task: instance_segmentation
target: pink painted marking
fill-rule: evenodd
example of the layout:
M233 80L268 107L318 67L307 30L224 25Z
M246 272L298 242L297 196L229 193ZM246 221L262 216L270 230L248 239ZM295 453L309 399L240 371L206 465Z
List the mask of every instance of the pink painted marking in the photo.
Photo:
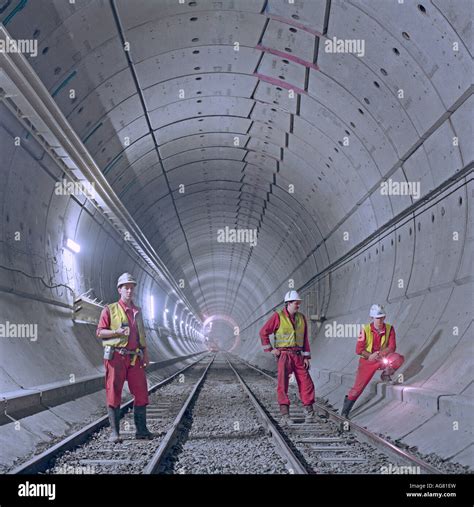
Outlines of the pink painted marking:
M306 94L306 91L302 89L285 82L269 76L266 76L262 74L256 72L255 71L253 75L257 77L261 80L270 84L276 85L289 90L293 90L298 93L301 94Z
M307 26L303 24L293 20L290 20L284 17L272 15L269 16L269 18L301 29L302 30L317 36L320 37L324 37L322 36L324 35L317 31L307 27Z
M259 50L264 51L289 60L302 65L306 67L312 68L319 71L319 67L315 64L304 60L288 53L283 52L279 50L274 49L258 44L255 49Z

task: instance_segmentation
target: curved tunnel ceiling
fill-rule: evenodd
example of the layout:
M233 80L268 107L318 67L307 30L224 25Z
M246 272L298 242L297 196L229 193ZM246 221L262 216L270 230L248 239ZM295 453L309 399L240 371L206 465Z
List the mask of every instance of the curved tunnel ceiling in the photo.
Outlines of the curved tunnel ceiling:
M297 0L292 4L284 0L174 1L119 0L98 2L81 0L72 5L65 2L29 2L2 22L16 38L36 36L39 41L39 55L30 62L174 278L184 280L186 297L205 315L226 314L244 327L253 311L269 298L277 304L292 277L298 286L389 221L400 209L389 197L383 203L377 190L383 180L410 177L402 166L468 95L470 60L468 42L463 40L462 20L452 8L452 2L406 2L402 8L397 2ZM220 229L256 230L257 244L217 241ZM333 38L364 41L364 47L344 53L327 51ZM454 41L461 43L454 59L449 53ZM349 241L342 241L343 231L350 231ZM304 273L294 270L307 260ZM449 71L456 79L444 79Z

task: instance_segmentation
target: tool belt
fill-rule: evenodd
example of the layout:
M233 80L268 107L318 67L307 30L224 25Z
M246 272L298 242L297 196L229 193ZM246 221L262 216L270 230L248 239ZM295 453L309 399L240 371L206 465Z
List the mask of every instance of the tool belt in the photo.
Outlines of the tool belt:
M141 349L132 350L124 348L117 348L115 349L119 354L124 355L138 355L140 358L143 357L143 350Z
M285 352L296 355L302 355L302 351L300 350L293 350L282 348L278 348L276 349L282 351L280 352Z
M138 348L134 350L132 350L124 348L120 348L116 351L120 354L124 356L127 355L131 355L133 356L130 362L130 365L133 366L135 365L137 357L141 360L143 357L143 350L142 350Z
M140 359L142 359L144 355L143 350L139 348L132 350L122 347L121 348L110 346L106 346L104 350L104 359L112 360L114 356L115 352L123 356L127 355L131 355L133 356L130 363L132 367L135 365L137 357Z

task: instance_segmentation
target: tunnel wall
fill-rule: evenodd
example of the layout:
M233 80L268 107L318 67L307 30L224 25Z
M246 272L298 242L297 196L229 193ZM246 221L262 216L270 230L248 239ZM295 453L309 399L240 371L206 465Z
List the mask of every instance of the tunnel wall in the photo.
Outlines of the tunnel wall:
M133 273L138 281L135 303L143 308L151 361L160 361L191 354L203 349L202 343L180 329L166 329L163 320L165 302L171 313L177 308L178 321L186 316L182 307L150 276L149 269L133 252L110 225L83 196L56 195L54 183L62 179L62 173L40 146L25 132L6 108L0 104L0 149L5 165L2 169L4 179L0 191L0 203L4 219L1 224L0 263L0 305L2 322L37 324L37 340L3 337L0 341L0 393L4 396L20 395L30 388L56 382L68 382L73 374L77 381L103 372L102 349L93 325L74 323L72 317L73 292L76 296L92 288L97 299L109 302L119 299L115 286L118 275L126 270ZM66 238L71 238L81 245L81 252L75 255L64 248ZM148 294L155 296L155 319L151 321L148 309ZM13 139L18 136L22 146L15 146Z

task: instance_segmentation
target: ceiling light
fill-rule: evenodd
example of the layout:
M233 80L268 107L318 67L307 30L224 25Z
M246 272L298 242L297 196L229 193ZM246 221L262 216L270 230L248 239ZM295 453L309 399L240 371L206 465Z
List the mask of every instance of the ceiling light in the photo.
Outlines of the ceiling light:
M68 238L66 243L66 247L70 250L75 253L79 253L81 249L80 245L74 241L72 239Z

